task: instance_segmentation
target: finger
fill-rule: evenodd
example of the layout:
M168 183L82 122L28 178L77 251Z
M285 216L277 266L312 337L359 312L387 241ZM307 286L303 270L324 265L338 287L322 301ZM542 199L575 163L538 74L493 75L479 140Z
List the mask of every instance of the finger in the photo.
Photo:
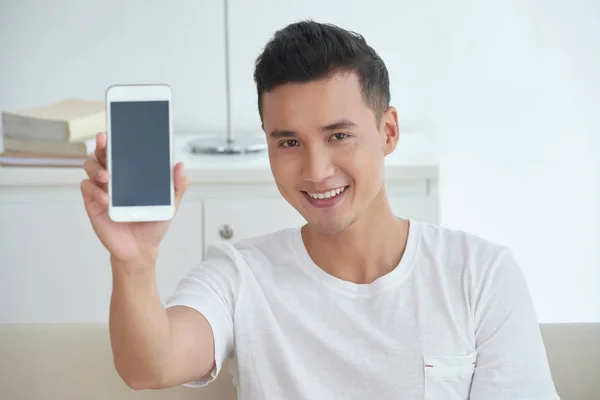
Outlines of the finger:
M98 182L103 183L108 183L108 172L101 166L97 160L92 158L89 158L85 161L83 166L89 178Z
M107 138L105 132L101 132L96 135L95 158L102 167L106 169L106 154Z
M90 179L87 179L81 182L81 190L83 198L86 203L92 202L96 202L100 204L105 205L109 203L109 199L108 194L104 192L101 188Z
M174 170L174 179L175 193L176 207L178 208L182 198L189 185L189 179L185 175L184 170L184 166L182 162L180 162L175 165Z

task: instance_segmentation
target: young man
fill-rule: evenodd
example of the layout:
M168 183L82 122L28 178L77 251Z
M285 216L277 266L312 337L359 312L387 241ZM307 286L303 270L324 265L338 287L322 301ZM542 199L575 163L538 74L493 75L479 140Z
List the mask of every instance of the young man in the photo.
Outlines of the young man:
M115 364L120 375L132 388L163 388L181 384L201 387L215 378L226 358L233 357L233 374L240 399L406 399L557 400L535 313L524 277L508 249L473 235L395 216L387 201L384 180L384 157L395 150L399 135L397 110L390 106L388 74L382 60L361 37L334 26L302 21L277 32L257 61L255 73L259 111L268 140L270 161L275 181L283 197L308 221L305 225L230 244L213 244L205 261L188 273L164 308L157 293L154 270L159 247L169 223L113 224L106 215L105 136L99 135L97 156L85 165L90 178L81 184L86 208L98 237L111 253L114 282L110 313L110 328ZM174 169L178 205L188 184L181 164Z

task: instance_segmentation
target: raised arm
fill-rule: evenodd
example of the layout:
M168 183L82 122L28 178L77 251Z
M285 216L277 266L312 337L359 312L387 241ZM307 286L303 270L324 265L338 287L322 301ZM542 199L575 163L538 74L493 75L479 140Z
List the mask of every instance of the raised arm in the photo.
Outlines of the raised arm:
M115 367L123 380L133 389L158 389L204 378L214 367L214 339L212 330L206 318L200 313L188 307L173 307L166 309L159 298L153 265L125 265L115 261L113 265L113 293L111 299L109 326Z
M86 211L94 231L111 256L113 283L109 321L111 343L116 369L127 384L134 388L161 388L201 378L210 373L215 367L215 336L213 332L218 321L214 317L211 325L204 314L216 315L212 308L220 305L215 303L208 304L203 314L189 307L175 307L167 309L161 302L157 288L155 268L161 242L170 225L170 221L151 222L117 223L110 219L107 212L109 200L107 189L109 178L106 166L106 134L98 133L94 156L87 160L84 166L88 178L81 182L81 191ZM189 183L184 173L183 165L179 162L173 169L177 210ZM220 291L209 285L199 284L197 292L201 295ZM222 336L230 337L222 327L216 343L226 343ZM219 313L227 319L230 311L220 308ZM218 293L211 298L221 298Z

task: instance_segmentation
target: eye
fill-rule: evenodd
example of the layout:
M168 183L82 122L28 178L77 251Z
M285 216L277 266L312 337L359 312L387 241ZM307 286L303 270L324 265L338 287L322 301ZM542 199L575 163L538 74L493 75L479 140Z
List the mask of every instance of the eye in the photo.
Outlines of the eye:
M332 135L333 140L337 140L335 141L341 140L347 137L348 135L344 133L336 133Z
M283 147L286 148L290 147L294 147L298 145L298 141L293 139L289 139L291 140L287 140L280 143L279 147Z

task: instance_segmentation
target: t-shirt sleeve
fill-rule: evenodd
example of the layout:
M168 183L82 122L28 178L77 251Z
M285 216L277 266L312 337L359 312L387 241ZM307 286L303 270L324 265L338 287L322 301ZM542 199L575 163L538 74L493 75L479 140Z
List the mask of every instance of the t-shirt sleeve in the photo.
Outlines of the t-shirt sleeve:
M539 325L529 289L522 271L509 250L504 247L482 278L475 297L474 312L476 327L475 337L477 349L477 361L470 394L470 400L515 400L519 399L536 400L555 400L560 399L554 386Z
M213 332L215 354L215 366L206 377L182 384L185 386L194 387L205 386L214 380L220 372L223 362L234 352L234 334L233 315L240 285L239 267L235 261L236 257L231 254L234 250L225 244L220 243L209 246L205 260L199 265L190 270L179 283L175 291L166 301L166 307L181 306L186 306L198 311L207 319Z

